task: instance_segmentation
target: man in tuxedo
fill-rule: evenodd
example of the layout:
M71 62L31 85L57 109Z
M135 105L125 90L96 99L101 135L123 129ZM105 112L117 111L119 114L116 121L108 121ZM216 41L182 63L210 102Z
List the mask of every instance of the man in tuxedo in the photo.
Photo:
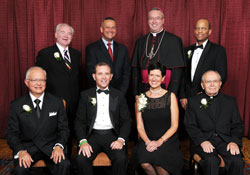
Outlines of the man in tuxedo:
M76 160L79 171L80 174L93 175L92 162L100 152L105 152L111 160L112 164L112 175L126 175L127 159L127 150L128 138L131 128L131 119L126 100L123 93L109 86L109 84L113 76L110 66L107 63L101 62L95 66L95 72L92 74L93 78L96 82L96 87L87 90L82 92L77 112L77 116L75 122L75 130L77 138L79 142L79 151Z
M101 25L100 30L102 34L102 38L95 42L88 45L86 49L86 67L87 75L90 81L91 86L95 86L95 82L92 75L95 70L95 65L100 62L104 62L108 64L111 68L111 72L113 73L113 77L110 83L110 86L119 90L126 94L129 86L130 74L130 65L127 47L113 40L117 33L116 22L114 18L110 17L103 18Z
M67 118L62 99L52 95L52 94L45 92L46 82L46 71L39 67L31 67L27 72L24 82L29 89L29 94L13 101L10 105L10 109L6 132L7 142L13 151L14 159L14 168L15 174L21 175L28 174L30 167L36 162L41 159L43 159L48 167L52 169L55 175L68 174L70 164L67 158L66 149L65 149L69 133Z
M167 68L166 73L166 77L163 83L163 87L173 92L177 95L179 91L180 84L184 65L183 47L181 38L164 30L164 23L165 19L163 11L159 8L152 8L148 13L148 24L150 31L149 33L139 38L136 42L132 59L132 81L133 95L135 96L149 89L147 66L153 63L159 62Z
M187 98L193 96L202 91L200 84L202 74L209 70L214 70L219 72L222 78L222 84L224 84L227 78L227 58L225 48L220 45L211 42L208 39L212 32L211 26L210 22L206 19L199 19L196 23L194 30L194 35L196 39L196 43L186 48L185 51L186 66L180 91L179 95L180 99L181 105L185 110L188 102Z
M47 48L43 49L38 53L36 65L41 67L46 70L47 74L47 84L46 91L50 93L59 97L63 98L66 103L66 110L68 118L69 123L69 127L71 131L71 135L69 139L68 146L69 156L71 156L72 144L73 122L75 118L76 110L78 103L79 99L80 87L80 61L81 55L79 51L70 47L69 46L73 38L74 30L69 24L62 23L57 25L55 35L56 40L56 44Z
M199 154L201 158L200 163L204 175L219 175L219 169L220 159L218 156L219 153L225 162L225 167L228 175L242 175L243 173L244 162L242 158L241 150L242 144L242 139L244 128L237 105L236 100L232 97L219 92L222 82L220 74L215 71L209 70L203 74L201 85L204 90L204 93L188 98L188 105L184 119L184 123L187 131L191 139L190 151L192 156L195 152Z

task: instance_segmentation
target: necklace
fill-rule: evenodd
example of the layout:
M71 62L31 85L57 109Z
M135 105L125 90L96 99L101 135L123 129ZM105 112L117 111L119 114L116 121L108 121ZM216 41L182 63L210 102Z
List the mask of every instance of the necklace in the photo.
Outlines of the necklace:
M147 53L145 53L147 58L148 56L150 59L154 58L154 57L157 53L159 49L162 42L163 38L165 34L165 30L164 30L161 38L157 48L155 52L153 54L153 50L152 53L150 51L149 55L147 50L148 46L148 42L150 34L151 33L148 34L146 42L146 48L145 52Z
M152 94L159 94L162 90L162 88L158 89L160 90L153 91L151 88L149 89Z

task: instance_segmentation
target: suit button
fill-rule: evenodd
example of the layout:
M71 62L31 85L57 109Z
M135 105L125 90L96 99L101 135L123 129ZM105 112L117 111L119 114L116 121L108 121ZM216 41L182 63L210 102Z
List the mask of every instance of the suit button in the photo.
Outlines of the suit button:
M218 136L218 134L216 133L214 133L214 136Z

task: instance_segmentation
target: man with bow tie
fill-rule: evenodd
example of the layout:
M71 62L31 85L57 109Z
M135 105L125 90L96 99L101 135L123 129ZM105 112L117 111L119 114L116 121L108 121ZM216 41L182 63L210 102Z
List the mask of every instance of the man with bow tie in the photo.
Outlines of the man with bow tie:
M95 71L92 75L96 83L96 87L81 92L80 99L75 122L75 130L79 145L78 156L77 154L76 160L80 175L81 174L93 175L92 162L100 152L105 152L111 160L112 164L112 175L126 175L127 159L127 142L131 127L131 119L127 104L122 92L108 86L113 76L110 66L107 63L101 62L95 66Z
M29 94L11 102L7 127L6 132L7 142L13 151L14 159L14 173L18 175L24 175L29 174L29 168L36 162L41 159L43 159L48 167L52 170L53 174L58 175L64 175L69 174L69 169L70 163L67 157L67 151L66 147L69 133L67 118L62 99L44 91L46 86L46 74L45 70L39 67L31 67L26 73L25 83L29 90Z
M227 78L227 58L225 49L223 46L213 43L208 39L212 32L211 26L210 22L206 19L199 19L194 27L194 35L196 40L195 44L190 46L185 49L185 54L186 66L179 94L181 105L185 110L188 102L187 98L193 96L202 91L200 84L202 74L209 70L214 70L219 72L222 78L222 84L224 84Z
M227 175L242 175L243 173L244 162L242 158L241 150L242 144L242 139L244 128L237 105L236 100L232 97L219 92L222 84L220 73L210 70L203 74L201 85L205 92L189 98L187 108L184 119L184 123L191 140L190 151L192 158L195 153L198 153L201 158L199 162L203 171L203 175L219 175L219 169L220 159L218 153L223 158Z

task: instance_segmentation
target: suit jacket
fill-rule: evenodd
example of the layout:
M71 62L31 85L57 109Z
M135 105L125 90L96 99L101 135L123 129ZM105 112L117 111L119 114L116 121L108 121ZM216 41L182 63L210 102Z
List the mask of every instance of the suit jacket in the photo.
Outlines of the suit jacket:
M38 119L31 99L30 95L24 96L16 100L11 102L9 115L6 132L7 141L9 145L13 151L13 155L15 155L21 150L25 150L32 155L33 155L39 150L48 156L51 156L52 150L56 143L62 144L65 148L69 133L67 118L65 110L62 101L62 99L48 93L45 93L42 107L41 112L40 119ZM26 112L22 107L26 104L32 109L31 112Z
M62 61L63 57L60 52L56 44L52 46L44 49L43 49L38 53L36 65L41 67L46 70L47 74L47 78L46 91L59 97L61 97L66 100L66 105L67 113L69 118L73 117L74 118L79 98L80 88L80 61L81 55L79 51L69 47L69 51L71 60L71 70L68 69L65 64L63 60ZM53 54L56 52L60 53L61 61L57 61Z
M129 86L130 76L130 65L128 53L128 49L123 45L119 43L114 41L113 46L113 55L114 61L112 61L112 59L109 54L107 49L102 40L102 39L99 40L91 44L86 47L86 62L85 60L87 75L93 88L96 84L93 79L92 74L94 71L95 65L100 62L104 62L108 64L111 68L113 75L112 81L110 82L110 86L115 88L121 91L125 94L127 91Z
M86 139L90 136L96 117L97 111L97 107L98 103L94 104L90 103L92 98L98 99L96 97L96 88L92 88L85 91L81 92L79 104L75 121L75 129L77 140ZM110 86L109 103L109 112L113 128L117 136L117 137L121 137L127 141L131 128L131 120L129 111L126 100L121 92L111 87Z
M205 110L201 105L201 99L208 97L203 93L192 97L188 99L189 101L187 109L185 114L184 121L185 126L193 144L196 146L200 145L204 141L209 141L212 136L216 134L223 140L227 143L233 142L241 146L242 144L241 138L242 138L244 130L243 124L238 109L236 101L234 98L221 93L220 92L216 98L218 98L217 101L218 106L215 114L212 113L210 109L213 99Z
M180 90L179 97L182 98L187 98L193 96L202 91L201 84L200 86L202 74L209 70L214 70L220 73L222 79L222 83L224 84L227 78L227 58L225 48L221 46L208 41L203 51L198 64L194 75L193 82L191 82L191 71L192 55L189 59L188 52L190 51L194 54L194 48L195 44L190 46L185 49L185 54L186 64L185 73L183 77L182 83L182 87Z

